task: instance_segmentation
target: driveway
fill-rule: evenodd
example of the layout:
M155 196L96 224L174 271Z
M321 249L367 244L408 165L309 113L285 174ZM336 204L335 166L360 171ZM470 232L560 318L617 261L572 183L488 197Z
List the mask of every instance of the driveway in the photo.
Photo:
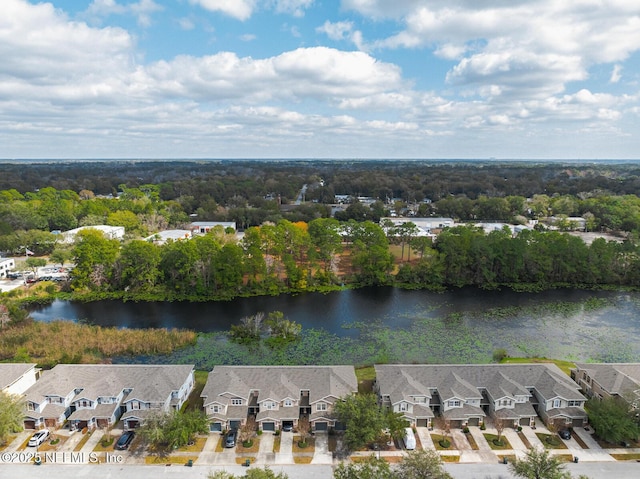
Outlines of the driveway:
M321 464L333 464L333 454L329 451L328 438L328 434L324 432L315 432L315 449L313 458L311 463L316 465Z
M292 449L293 445L293 432L285 432L281 432L280 452L276 454L276 460L278 464L294 464Z
M431 437L429 429L426 427L416 427L416 433L418 436L423 449L427 449L436 450L435 446Z

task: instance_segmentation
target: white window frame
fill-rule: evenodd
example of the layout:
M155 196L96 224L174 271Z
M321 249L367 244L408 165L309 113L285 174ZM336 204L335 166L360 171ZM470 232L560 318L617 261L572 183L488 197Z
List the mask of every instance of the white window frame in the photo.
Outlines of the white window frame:
M552 408L560 408L561 406L561 399L554 399L552 403Z
M327 409L327 404L325 403L317 403L316 406L316 411L326 411Z
M449 402L449 406L452 407L460 407L461 405L461 401L457 399L453 400L450 400Z
M283 404L285 408L286 407L293 407L293 401L290 399L285 399Z
M405 402L401 402L399 405L398 410L402 412L405 412L409 410L408 404Z
M232 398L231 401L231 405L236 406L240 406L243 404L243 400L240 398Z

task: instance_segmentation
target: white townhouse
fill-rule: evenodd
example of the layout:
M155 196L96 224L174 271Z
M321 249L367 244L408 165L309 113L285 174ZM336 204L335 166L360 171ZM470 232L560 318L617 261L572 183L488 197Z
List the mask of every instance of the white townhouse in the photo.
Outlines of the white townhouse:
M313 431L324 431L337 426L332 414L333 404L341 398L357 391L357 381L353 366L216 366L209 374L207 382L201 394L204 410L210 422L210 430L214 432L226 429L238 429L250 418L255 419L260 429L266 431L274 431L285 426L296 426L300 418L308 418Z
M159 411L165 412L180 408L187 399L194 385L194 365L106 365L102 364L82 365L59 364L50 370L43 372L40 380L26 391L26 411L24 424L26 429L38 429L44 427L59 427L67 419L72 429L111 427L121 418L125 429L135 428L151 413Z
M39 376L40 370L35 364L29 363L0 363L0 392L12 395L23 395L27 389L35 384Z
M389 408L396 412L401 412L412 425L431 427L434 418L439 416L449 421L451 427L459 427L479 425L487 415L514 427L534 425L537 416L546 422L556 421L573 426L583 426L587 419L584 404L586 400L575 383L555 365L550 363L530 364L456 365L376 365L376 381L374 387L382 407Z

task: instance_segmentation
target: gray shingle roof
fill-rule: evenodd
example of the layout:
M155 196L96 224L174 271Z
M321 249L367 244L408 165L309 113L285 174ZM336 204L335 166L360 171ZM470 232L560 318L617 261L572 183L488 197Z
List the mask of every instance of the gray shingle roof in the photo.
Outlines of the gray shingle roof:
M466 399L481 398L480 389L486 389L494 399L506 396L525 395L530 396L529 389L534 388L546 399L561 397L568 400L584 400L577 385L555 365L550 363L530 364L455 365L375 365L376 375L381 394L388 395L395 404L397 398L405 398L411 395L431 395L431 390L437 389L443 402L452 397Z
M100 397L116 397L125 389L133 390L128 396L151 402L164 402L172 392L178 390L185 382L193 369L193 365L104 365L100 364L84 365L59 364L50 370L43 372L41 378L31 387L26 392L26 399L39 404L44 401L45 397L53 395L65 397L73 391L78 390L72 400L83 398L94 400Z
M221 395L227 392L247 400L251 391L259 389L259 400L269 398L275 401L280 401L288 397L294 399L299 399L301 390L309 390L309 402L312 403L328 396L342 397L357 391L357 381L353 366L216 366L209 374L207 382L201 394L204 399L204 405L214 402L229 403L227 399Z
M631 393L640 389L640 363L591 363L587 364L583 363L576 363L578 369L588 371L589 376L610 394L625 395Z
M0 366L0 391L8 387L23 376L28 371L36 366L36 364L28 363L2 363Z

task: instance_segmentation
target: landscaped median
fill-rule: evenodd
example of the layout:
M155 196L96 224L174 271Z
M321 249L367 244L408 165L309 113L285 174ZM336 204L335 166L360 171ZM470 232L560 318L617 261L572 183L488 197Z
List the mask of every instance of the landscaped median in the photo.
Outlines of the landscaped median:
M538 432L536 432L536 435L546 449L568 449L567 445L555 434L549 434Z
M495 434L487 433L482 433L492 450L511 450L512 447L508 440L503 436L499 436Z

